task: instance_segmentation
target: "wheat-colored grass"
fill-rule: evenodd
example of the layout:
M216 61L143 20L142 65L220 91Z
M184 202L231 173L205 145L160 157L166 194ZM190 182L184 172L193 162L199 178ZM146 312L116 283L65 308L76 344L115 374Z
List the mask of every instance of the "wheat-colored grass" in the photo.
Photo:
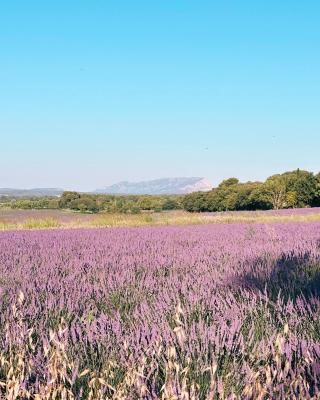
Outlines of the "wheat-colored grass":
M132 364L128 352L128 362L122 378L115 388L111 383L115 366L114 362L110 360L99 370L85 369L81 371L77 369L76 360L71 360L68 354L68 347L63 338L68 326L62 318L58 330L48 332L48 340L40 350L46 358L46 374L37 377L39 381L37 385L24 385L25 381L34 374L34 367L31 356L37 351L33 339L33 328L25 329L23 317L20 308L24 301L24 296L21 291L17 303L12 306L12 311L15 317L16 329L5 328L7 337L10 344L8 353L0 350L0 398L6 400L32 399L37 400L75 400L79 391L86 393L85 398L89 400L124 400L129 398L144 399L151 398L147 383L149 370L156 366L160 372L160 364L164 359L164 383L157 400L198 400L200 396L200 387L193 379L190 373L190 359L185 357L182 349L185 340L184 323L184 313L180 304L177 305L174 332L177 338L177 346L162 348L160 337L158 352L145 350L149 360L144 355L139 362ZM285 324L284 329L277 334L274 345L268 354L252 354L253 363L251 368L247 372L246 384L239 390L227 388L228 376L219 376L220 372L216 363L201 366L203 372L209 372L210 384L205 394L201 396L204 400L225 399L242 400L240 399L260 400L269 399L274 385L281 384L283 378L288 376L291 367L285 357L284 347L285 343L290 337L289 325ZM307 375L299 375L291 384L300 395L294 399L318 399L318 397L310 397ZM300 362L301 366L307 370L309 365L314 361L307 357Z
M261 212L251 212L217 213L207 214L182 212L184 211L143 214L113 214L105 213L88 215L84 215L77 213L68 213L68 218L64 218L64 214L54 217L42 217L41 213L35 218L0 219L0 230L26 230L41 229L64 228L100 228L123 227L161 226L172 225L214 224L259 223L276 223L305 222L320 221L320 213L318 208L314 213L285 215L281 214L269 214Z

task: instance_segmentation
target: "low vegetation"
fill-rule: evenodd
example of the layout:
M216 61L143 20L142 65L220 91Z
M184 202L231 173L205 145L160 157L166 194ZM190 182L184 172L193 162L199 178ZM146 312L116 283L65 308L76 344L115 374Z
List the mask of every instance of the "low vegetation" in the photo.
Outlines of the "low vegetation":
M320 208L303 208L301 209L274 210L260 211L245 211L206 213L190 213L183 210L157 213L149 213L127 214L121 213L113 214L109 213L89 214L76 213L71 211L57 210L0 210L0 230L23 230L38 229L61 228L91 228L132 227L155 226L178 225L221 224L227 224L248 223L252 224L261 223L280 223L305 222L320 221Z
M1 232L0 248L0 397L7 400L22 399L84 399L99 400L112 399L211 400L318 399L320 394L320 222L269 225L248 224L150 228Z

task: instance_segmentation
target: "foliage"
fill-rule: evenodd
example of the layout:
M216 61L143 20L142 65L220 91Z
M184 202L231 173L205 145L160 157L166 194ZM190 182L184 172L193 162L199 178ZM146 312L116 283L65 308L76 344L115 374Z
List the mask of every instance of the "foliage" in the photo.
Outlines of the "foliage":
M130 195L126 196L112 195L95 195L91 194L66 191L59 198L55 197L15 198L11 198L6 196L0 197L0 207L4 208L21 209L68 209L84 213L96 213L100 212L117 213L128 213L137 214L143 211L152 211L157 212L173 210L178 210L182 208L181 201L181 196L171 195L166 196Z
M319 207L320 205L320 174L319 172L316 176L316 181L315 194L312 201L312 206L317 207Z
M89 212L94 213L98 212L121 213L129 213L136 214L142 211L156 211L180 209L181 208L179 196L165 196L131 195L126 196L110 195L96 195L73 192L64 192L59 201L59 207L63 209L69 209L82 212Z
M8 205L13 209L57 209L59 206L59 200L56 198L48 197L38 198L40 197L36 197L34 198L17 198L11 199L11 198L7 200L6 205Z
M320 180L319 176L307 171L299 170L271 176L264 183L260 182L253 182L241 183L235 178L231 178L223 181L217 188L205 193L193 193L185 196L182 200L183 208L188 211L196 212L207 211L258 210L291 208L302 207L307 207L320 205Z
M317 182L317 178L311 173L306 171L302 171L298 169L297 171L287 172L281 175L275 175L267 179L265 186L266 194L272 204L274 209L279 209L283 208L311 206L316 196Z

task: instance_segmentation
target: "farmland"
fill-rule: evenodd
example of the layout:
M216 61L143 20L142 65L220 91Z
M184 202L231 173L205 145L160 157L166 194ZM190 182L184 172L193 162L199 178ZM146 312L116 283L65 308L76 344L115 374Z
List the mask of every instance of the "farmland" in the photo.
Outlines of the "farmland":
M114 1L29 1L2 1L0 16L1 72L0 129L0 400L320 400L320 22L320 1Z
M320 221L320 208L315 207L313 208L301 208L276 210L254 211L237 211L206 213L191 213L183 211L155 212L151 212L138 214L106 213L102 212L97 214L93 214L74 212L67 210L59 210L41 209L25 210L0 208L0 230L23 230L57 228L99 228L122 227L156 226L179 225L202 224L246 223L309 222Z
M318 209L257 213L202 215L205 223L192 225L121 227L109 229L94 228L90 218L82 220L82 225L89 224L91 228L70 229L70 221L60 223L66 229L30 230L9 230L0 232L0 347L1 351L0 378L3 398L133 399L318 399L320 387L320 223L317 219ZM218 224L209 219L218 218Z

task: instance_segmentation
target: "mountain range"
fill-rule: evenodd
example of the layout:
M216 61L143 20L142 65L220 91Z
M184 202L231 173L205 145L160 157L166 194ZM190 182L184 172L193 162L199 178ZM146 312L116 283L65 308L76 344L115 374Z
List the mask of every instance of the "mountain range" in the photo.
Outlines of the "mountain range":
M197 191L208 191L212 189L212 185L204 178L198 177L181 177L179 178L165 178L145 181L137 182L131 182L125 181L105 187L101 189L97 189L94 193L105 194L139 195L145 194L154 195L186 194Z
M60 196L63 192L64 190L60 188L42 188L24 189L4 188L0 188L0 196L17 197L40 197L51 196L49 197Z
M208 191L212 189L212 185L205 179L200 177L181 177L179 178L166 178L136 182L123 181L88 193L97 194L132 195L162 195L185 194L197 191ZM32 197L55 196L59 196L63 193L64 189L58 188L40 188L26 189L4 188L0 188L0 196L17 197Z

